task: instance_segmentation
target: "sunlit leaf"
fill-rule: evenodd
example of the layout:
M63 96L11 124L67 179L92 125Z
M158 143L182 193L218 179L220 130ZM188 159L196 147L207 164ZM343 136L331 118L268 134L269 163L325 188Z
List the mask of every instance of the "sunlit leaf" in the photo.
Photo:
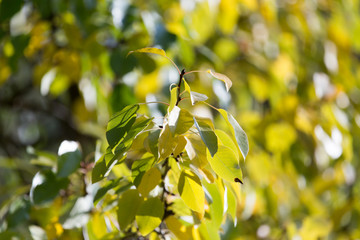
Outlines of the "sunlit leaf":
M185 170L183 171L182 171L179 179L178 188L181 197L187 206L191 209L197 212L202 213L203 213L204 209L205 195L200 180L196 174L189 170Z
M213 170L222 178L230 182L234 182L236 178L239 178L242 182L242 172L237 158L234 152L228 147L220 144L217 153L212 157L209 151L208 154L207 158Z
M195 134L190 134L186 136L187 142L185 148L188 156L194 165L200 168L201 168L205 167L208 162L207 160L206 153L206 146L204 142L202 141L201 137Z
M170 113L173 109L175 107L177 100L178 95L177 97L177 95L178 87L174 87L171 89L170 96L170 101L168 109L168 113Z
M170 155L176 147L176 139L172 136L169 125L167 123L163 128L162 132L160 134L158 142L158 147L159 151L160 159L164 159Z
M233 140L228 134L221 130L217 129L216 128L215 133L219 140L219 145L221 142L221 144L230 148L235 154L238 158L238 161L240 156L236 153L238 153L238 148L236 144L235 144Z
M130 129L133 124L135 121L136 117L136 113L139 108L139 104L134 104L136 105L131 105L126 107L121 111L115 114L109 121L106 134L107 140L111 148L113 148L124 136Z
M148 171L153 165L155 161L154 157L149 153L145 154L144 154L141 159L134 161L131 167L131 171L133 182L135 186L139 186L140 182L146 171Z
M213 127L206 121L202 119L196 119L194 116L194 121L195 125L198 130L201 137L201 138L210 152L211 156L214 156L216 153L218 149L218 144L217 137L213 130Z
M226 111L222 109L217 109L221 115L222 115L229 127L233 137L234 137L240 150L242 155L244 158L245 159L248 153L249 149L249 145L247 135L232 115Z
M130 189L123 193L120 197L118 201L118 208L117 212L118 220L120 227L123 231L127 229L128 226L132 223L139 208L143 201L143 200L140 196L138 191L135 189Z
M148 199L142 203L136 215L136 221L138 225L139 229L139 232L144 236L148 235L150 233L157 227L161 224L164 213L164 206L162 201L158 198L150 198Z
M138 187L137 188L140 193L143 197L146 197L152 189L154 189L161 181L161 172L155 167L154 167L149 170L145 172Z
M184 150L187 143L187 142L184 136L178 136L177 139L177 144L173 152L174 157L176 157L181 154Z
M170 216L165 219L166 227L179 239L191 239L191 227L183 225L175 216Z
M211 70L207 70L208 74L209 73L214 77L224 82L226 87L226 89L228 92L231 87L232 85L232 82L226 75L215 72L214 72Z
M182 134L186 132L192 127L194 123L193 116L188 111L184 109L180 109L179 107L175 106L169 115L168 122L170 129L170 130L173 135L176 134Z

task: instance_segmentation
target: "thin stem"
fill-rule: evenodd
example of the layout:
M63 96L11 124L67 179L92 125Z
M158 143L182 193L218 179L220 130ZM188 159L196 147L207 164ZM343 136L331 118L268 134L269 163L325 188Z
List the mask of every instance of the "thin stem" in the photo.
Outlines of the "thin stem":
M219 111L217 110L219 109L206 102L202 102L209 106L215 110Z
M193 73L204 73L207 71L198 70L195 70L187 72L183 75L185 75Z
M179 103L184 100L189 99L191 98L188 97L184 97L186 98L181 98L179 102Z
M164 104L168 106L169 106L169 104L165 102L159 101L155 101L151 102L137 103L140 105L148 104L159 103Z
M169 57L165 56L164 57L166 58L174 65L177 70L180 75L181 73L178 67L177 66Z
M179 103L181 99L180 94L180 90L183 76L186 74L185 69L182 69L182 70L179 77L178 89L177 100L175 105L177 106Z

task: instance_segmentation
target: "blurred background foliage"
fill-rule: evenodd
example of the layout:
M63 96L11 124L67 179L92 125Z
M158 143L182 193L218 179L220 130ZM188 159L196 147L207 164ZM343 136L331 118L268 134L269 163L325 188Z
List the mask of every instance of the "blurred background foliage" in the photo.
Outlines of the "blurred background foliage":
M250 146L249 158L243 163L244 177L236 227L230 220L223 224L222 238L227 239L360 239L360 184L359 177L360 123L360 0L257 0L153 0L0 0L0 238L69 239L79 238L83 235L95 240L103 237L109 227L103 217L104 213L87 204L85 193L91 189L88 171L104 136L107 122L111 114L132 103L156 100L168 101L170 84L178 80L177 72L166 59L145 55L125 56L129 51L148 46L160 47L181 67L187 70L211 68L230 77L234 83L229 95L221 83L204 74L186 77L192 88L209 96L209 103L230 110L248 135ZM55 165L59 145L64 140L74 140L80 142L82 154L82 167L69 175L70 187L56 196L62 184L49 169ZM40 170L44 170L55 194L46 192L51 201L46 205L36 206L30 200L29 193L33 177ZM219 125L224 124L218 115L200 104L198 109L212 116ZM158 116L165 113L166 109L158 106L149 113ZM77 204L83 207L71 208Z

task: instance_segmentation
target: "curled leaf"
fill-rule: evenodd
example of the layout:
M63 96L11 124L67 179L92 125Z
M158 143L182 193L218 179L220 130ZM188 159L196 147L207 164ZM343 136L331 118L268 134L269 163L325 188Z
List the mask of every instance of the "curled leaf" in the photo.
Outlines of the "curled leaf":
M207 70L207 72L211 74L214 77L224 82L226 87L226 90L229 91L230 87L231 89L232 83L232 82L226 75L211 71L212 70Z
M135 53L150 53L160 55L166 57L167 57L165 51L161 49L157 48L147 47L146 48L136 49L138 50L131 51L127 54L127 58L130 54Z
M205 101L209 98L206 95L192 91L190 92L190 96L192 104L192 105L196 104L197 102L204 101Z

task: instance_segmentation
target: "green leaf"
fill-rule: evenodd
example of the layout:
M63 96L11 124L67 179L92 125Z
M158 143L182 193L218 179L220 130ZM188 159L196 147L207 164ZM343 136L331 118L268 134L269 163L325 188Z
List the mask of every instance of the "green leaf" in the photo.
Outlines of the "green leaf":
M150 198L143 202L138 211L136 215L136 221L138 225L139 229L139 232L144 236L148 235L150 233L157 227L161 224L164 213L164 206L162 202L159 198Z
M148 47L144 48L143 48L132 51L131 51L126 55L128 56L133 53L150 53L160 55L164 57L167 57L165 51L161 49L157 48Z
M139 192L135 189L130 189L120 195L118 202L117 216L121 231L125 231L128 227L133 221L138 210L143 201L143 197L140 197Z
M151 190L155 188L161 181L161 172L155 167L154 167L149 170L145 172L138 187L137 188L140 193L143 197L147 197L147 196Z
M96 205L105 195L109 190L114 188L118 186L119 182L123 179L121 178L116 178L118 179L110 180L102 187L98 189L96 193L93 201L95 206Z
M66 188L69 182L70 181L66 178L60 178L59 180L51 170L46 170L48 171L43 171L39 172L35 175L33 179L32 184L30 191L30 197L32 202L37 205L39 204L43 204L53 200L58 194L60 190Z
M24 3L23 0L2 0L0 4L0 22L2 22L10 18L19 11L20 11L21 7L23 4Z
M212 157L208 151L207 153L207 157L210 164L212 168L215 172L217 174L222 178L230 182L235 181L236 178L242 180L242 172L237 158L234 152L228 147L220 144L217 153Z
M116 146L129 130L134 123L136 118L136 113L139 108L139 104L134 104L136 105L131 105L126 107L121 111L115 114L110 120L107 126L107 128L106 137L110 147L112 148Z
M208 74L209 73L214 77L224 82L226 87L226 89L228 92L231 87L232 85L232 82L226 75L215 72L214 72L211 70L207 70Z
M78 150L77 150L73 152L68 152L63 154L60 156L59 156L57 164L57 177L67 177L72 173L76 171L80 166L81 156L81 152Z
M182 134L186 132L193 126L194 122L192 114L188 112L188 111L184 109L180 109L179 107L175 106L169 115L168 122L170 129L170 130L173 135L178 134Z
M235 119L231 114L222 109L217 109L221 115L222 115L229 127L232 134L235 139L243 157L245 159L248 153L249 149L248 139L246 134L244 131Z
M218 178L215 183L211 184L207 183L206 181L202 181L204 182L204 186L208 192L211 196L212 201L209 207L210 207L209 212L211 216L211 220L213 225L216 229L219 229L223 220L224 212L223 208L224 208L223 200L224 200L223 196L224 190L219 188L223 188L224 187L218 183L222 181Z
M233 192L228 188L226 188L227 202L227 212L232 218L235 223L236 221L236 206L237 208L236 198Z
M178 186L178 190L180 194L181 197L187 206L194 211L201 213L204 213L205 197L204 191L203 189L200 180L196 174L189 170L183 170L180 175Z
M143 155L142 158L136 161L134 161L131 167L131 170L133 182L135 186L139 186L140 183L142 178L146 171L147 171L151 168L155 161L154 157L149 153L147 153Z
M158 129L150 131L148 136L145 140L144 142L144 146L148 152L152 153L154 156L156 160L157 158L158 160L159 156L158 142L161 131L161 129Z
M209 124L211 124L211 120L209 121L207 121L203 119L196 119L194 116L194 121L195 125L198 130L201 137L201 138L210 152L211 156L214 156L218 149L218 144L217 137L214 132L213 129L213 127Z
M101 180L105 177L106 169L105 154L100 158L100 159L96 161L95 165L92 171L92 179L91 177L92 183L95 183Z
M143 117L138 117L135 122L130 129L127 129L127 135L119 142L117 146L114 147L114 152L110 146L107 148L106 152L95 164L95 166L92 172L92 181L93 183L97 182L101 180L109 174L111 170L116 164L125 160L127 151L131 148L134 139L138 133L148 126L152 119L150 119Z

